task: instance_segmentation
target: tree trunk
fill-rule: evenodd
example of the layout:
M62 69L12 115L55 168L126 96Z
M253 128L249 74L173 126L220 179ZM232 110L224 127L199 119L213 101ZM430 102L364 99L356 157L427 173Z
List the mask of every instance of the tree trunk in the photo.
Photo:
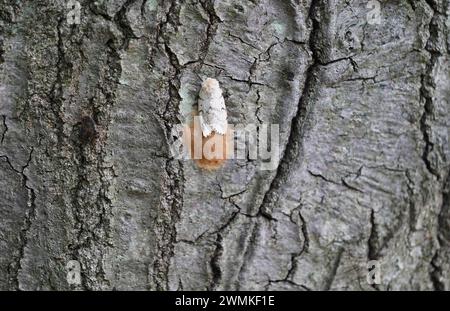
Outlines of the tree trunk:
M449 111L450 87L450 0L371 1L303 0L278 1L196 0L115 0L79 1L80 21L76 21L77 1L53 0L0 0L0 290L180 290L345 290L450 289ZM261 159L230 159L218 170L210 171L199 168L194 161L176 159L170 151L175 126L185 122L196 107L201 81L207 77L217 78L223 90L230 124L279 124L280 163L272 170L260 170ZM71 282L67 275L69 262L80 263L81 282ZM370 281L368 263L381 269L379 282Z

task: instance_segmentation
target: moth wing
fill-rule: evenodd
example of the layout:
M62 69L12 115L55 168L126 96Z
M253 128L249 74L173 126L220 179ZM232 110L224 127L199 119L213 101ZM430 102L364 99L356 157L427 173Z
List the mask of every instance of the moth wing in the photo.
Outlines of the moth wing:
M227 113L224 99L222 95L222 92L216 81L216 87L211 87L210 84L209 87L203 87L201 88L198 105L199 103L200 120L203 136L207 137L214 131L222 135L226 134L227 124Z
M212 102L210 112L209 114L210 124L213 130L219 134L223 135L226 133L227 125L227 113L224 101L224 99L221 95L220 98L215 98Z
M211 109L210 104L210 97L206 93L201 91L199 100L198 105L199 103L199 120L201 129L204 137L206 137L210 135L212 131L211 127L210 126L210 120L208 112Z
M202 133L204 137L205 137L209 136L212 132L212 130L208 123L209 122L206 122L202 114L200 114L199 119L199 121Z

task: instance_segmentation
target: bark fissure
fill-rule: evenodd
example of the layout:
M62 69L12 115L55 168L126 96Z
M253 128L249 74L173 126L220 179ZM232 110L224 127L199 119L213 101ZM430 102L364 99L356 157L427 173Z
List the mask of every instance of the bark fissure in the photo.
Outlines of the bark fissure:
M378 235L377 228L375 220L375 212L372 208L370 214L370 232L368 240L368 252L367 256L369 261L373 260L377 260L378 256L378 246L377 248L378 240Z
M64 18L60 18L57 23L56 28L56 44L57 52L56 71L56 75L55 79L52 84L50 91L48 95L48 99L50 103L51 110L53 114L56 121L57 129L58 144L61 146L64 144L64 121L61 115L61 107L63 103L63 86L62 81L63 75L63 71L67 67L65 61L64 42L61 28L63 28Z
M162 199L161 212L156 230L158 237L157 241L158 249L153 266L153 282L156 290L165 290L169 288L169 271L172 258L174 254L174 248L177 241L177 234L176 225L180 218L183 204L184 182L184 177L183 166L180 160L176 160L168 154L164 169L165 173L164 182L162 190ZM161 41L160 46L166 54L173 72L169 78L168 100L165 104L164 111L160 114L157 113L160 124L165 136L168 151L173 140L171 134L173 126L178 123L179 107L181 100L179 93L181 71L182 67L175 52L170 48L169 39L166 34L166 28L170 26L177 27L179 23L177 20L180 12L180 6L175 0L171 5L165 20L160 27L161 32L160 37Z
M320 64L316 43L317 34L321 26L314 16L316 8L318 10L319 1L313 0L309 12L309 18L312 23L312 27L309 39L309 48L312 53L312 62L306 70L306 76L302 93L300 97L296 114L291 121L290 129L287 143L278 166L274 177L270 183L270 185L264 196L262 203L257 210L264 215L271 215L270 207L274 202L276 192L283 180L290 170L290 164L298 155L300 151L302 137L308 114L311 108L310 97L313 92L317 82L316 72Z
M3 144L5 138L8 131L8 127L6 121L7 118L6 115L4 115L2 116L3 122L3 130L0 142L0 144Z
M277 220L272 217L271 206L276 196L276 192L282 181L288 173L290 169L289 163L298 155L304 128L308 112L310 108L309 98L312 93L316 83L316 71L320 64L316 48L316 37L320 27L319 22L314 18L315 11L320 3L316 0L312 0L309 11L309 19L312 23L312 27L309 38L309 47L312 53L312 63L310 63L306 71L306 76L301 95L299 101L297 111L294 117L291 121L290 130L287 143L274 177L271 181L268 188L264 194L262 202L256 209L256 215L261 216L268 221ZM242 274L245 269L247 264L253 253L254 243L258 233L258 223L253 222L249 240L244 248L244 254L238 275L238 281L242 276ZM294 263L303 252L301 250L300 253L291 255L291 266L286 274L290 276L296 268ZM304 236L305 242L309 238ZM269 50L273 47L269 47Z
M19 235L19 239L20 243L18 247L18 254L8 268L9 274L10 282L15 290L21 290L19 275L22 268L22 261L25 255L25 250L28 244L28 234L36 217L37 206L36 205L36 192L34 188L29 185L29 179L24 170L29 166L34 151L34 147L32 147L29 154L28 159L26 164L22 166L20 170L15 169L7 156L5 155L0 156L0 158L4 158L12 170L21 176L22 182L22 187L27 190L27 208L25 212L25 216L23 222Z
M105 43L102 53L99 58L104 65L104 69L99 71L99 79L94 85L96 92L90 95L88 106L84 111L96 126L100 128L102 134L92 133L88 140L83 139L82 130L83 124L79 122L73 126L72 133L79 132L76 140L71 141L72 155L77 164L73 171L76 176L75 185L71 190L71 203L74 234L67 248L67 256L69 260L77 260L81 265L81 285L72 285L73 289L96 290L108 288L112 285L105 272L105 255L108 249L114 248L114 244L111 237L111 212L112 202L110 196L110 189L115 177L114 167L106 165L108 153L106 149L106 140L112 118L111 111L117 99L116 91L122 74L121 57L120 53L128 48L130 37L126 16L126 11L133 2L129 1L120 8L114 18L96 11L90 5L88 11L105 19L108 23L115 24L124 37L108 33L110 37ZM60 29L59 31L58 48L60 57L58 73L59 78L70 72L65 59L64 43L68 44L73 43L68 38L64 38ZM76 46L78 55L87 63L90 61L82 44ZM57 99L62 104L65 86L60 84ZM71 50L76 48L70 45Z
M200 60L202 64L207 56L210 46L213 41L218 28L218 24L222 22L219 17L215 11L214 4L214 0L200 0L199 2L204 10L207 14L209 19L207 28L206 33L206 39L204 43L203 42L203 47L200 56Z
M447 289L443 280L443 270L440 264L440 254L441 248L445 247L450 245L450 229L448 225L448 215L450 215L450 170L447 174L446 182L444 184L442 194L442 204L438 215L437 228L437 240L438 244L435 252L430 263L430 278L432 283L435 290L439 290L442 291Z
M250 233L251 234L247 235L246 244L244 248L244 252L243 257L240 264L237 276L237 279L236 290L240 290L240 287L242 275L246 268L247 263L248 264L251 257L256 247L256 239L258 235L258 231L259 227L257 222L253 221L251 224Z
M299 251L291 254L290 266L284 278L279 280L272 280L268 283L279 282L289 282L291 283L309 290L305 285L297 284L292 280L295 273L298 268L298 259L306 252L308 252L310 244L310 240L307 225L305 220L301 212L302 205L292 211L291 215L289 215L290 221L300 227L300 232L302 233L303 239L302 245ZM297 214L298 218L301 222L300 225L294 218L295 213Z
M210 261L210 265L212 274L211 282L209 286L209 290L215 290L217 286L221 280L222 276L222 269L220 265L220 260L222 256L223 252L222 239L223 241L222 235L218 232L217 237L215 243L216 246Z
M433 0L426 0L426 2L433 11L434 12L429 25L429 38L424 49L430 54L430 59L427 65L424 73L421 78L421 84L420 93L424 103L423 113L420 119L420 129L422 133L425 146L422 154L422 158L428 171L439 180L441 177L439 173L431 162L429 158L430 153L434 150L434 144L431 139L430 128L428 122L433 119L434 108L433 99L433 89L435 88L435 84L433 74L433 70L442 54L437 45L438 43L440 29L438 23L439 13Z
M36 205L36 194L35 190L31 187L27 185L28 178L23 174L24 186L28 192L28 209L24 220L24 224L21 230L20 236L21 244L19 250L19 255L15 264L16 268L14 271L13 277L15 281L15 290L20 290L19 274L22 268L22 264L21 263L25 255L25 250L28 244L28 239L27 235L31 228L33 223L33 221L36 217L37 206Z
M126 15L129 8L132 5L137 1L135 0L127 0L125 3L116 15L115 14L114 20L115 24L119 27L124 37L122 45L119 49L122 50L127 50L131 39L140 39L134 34L133 30L130 25Z
M435 252L430 263L430 280L435 290L445 290L445 285L442 279L442 275L443 271L439 263L439 253L441 248L446 242L443 236L443 230L445 222L443 219L447 212L448 204L448 193L446 193L446 188L448 191L448 173L446 178L439 170L439 166L430 160L430 156L433 151L435 146L432 140L432 136L430 123L435 119L435 109L434 96L436 89L436 84L433 72L439 65L441 56L442 58L449 48L441 45L440 39L446 27L444 23L448 6L445 2L439 3L434 0L425 0L433 13L432 17L428 26L428 32L429 36L425 48L430 55L430 59L426 66L425 72L422 76L420 93L424 103L424 110L420 122L420 128L422 132L425 145L423 151L422 158L428 171L439 181L443 180L442 202L437 218L437 243Z

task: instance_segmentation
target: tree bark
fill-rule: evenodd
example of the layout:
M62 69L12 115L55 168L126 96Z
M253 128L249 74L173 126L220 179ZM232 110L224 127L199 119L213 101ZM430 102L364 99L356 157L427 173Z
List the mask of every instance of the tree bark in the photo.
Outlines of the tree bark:
M198 0L113 0L81 1L80 24L68 23L68 13L74 9L63 0L0 0L0 290L348 290L450 290L450 150L448 141L450 85L450 0L381 1L381 23L369 23L369 1L305 0L276 1ZM174 126L184 122L195 109L202 78L213 77L221 81L230 124L279 124L281 158L276 170L259 170L260 160L229 160L217 171L204 171L192 161L177 160L170 154ZM69 284L66 265L73 259L81 264L81 284ZM367 282L368 262L375 260L381 265L381 280L378 285Z

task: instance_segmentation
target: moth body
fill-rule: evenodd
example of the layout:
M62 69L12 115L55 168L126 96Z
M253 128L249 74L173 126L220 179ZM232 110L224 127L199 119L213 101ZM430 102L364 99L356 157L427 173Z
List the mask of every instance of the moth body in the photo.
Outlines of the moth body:
M217 80L208 77L203 83L200 91L198 103L198 115L194 116L194 120L190 126L185 129L187 141L185 142L190 151L191 158L195 160L198 166L203 169L212 170L217 169L223 165L229 156L229 150L232 143L228 140L232 136L228 133L227 112L221 89Z
M221 135L225 135L227 130L227 113L225 103L219 83L216 79L207 78L203 83L200 91L198 105L201 129L204 137L208 137L214 132Z

